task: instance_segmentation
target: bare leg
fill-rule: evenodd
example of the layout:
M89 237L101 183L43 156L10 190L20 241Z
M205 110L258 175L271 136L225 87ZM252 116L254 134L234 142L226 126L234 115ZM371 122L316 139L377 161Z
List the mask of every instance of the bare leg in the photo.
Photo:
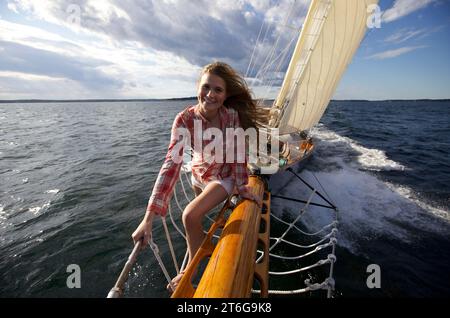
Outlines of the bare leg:
M209 183L202 192L187 205L183 213L183 223L186 230L187 242L189 254L189 258L188 265L200 246L205 236L203 232L202 222L204 215L221 202L227 198L228 194L224 188L220 184L214 183Z
M194 186L193 188L196 196L186 207L183 213L183 221L186 231L187 244L189 256L188 262L187 264L189 265L200 246L205 236L203 232L202 222L204 215L221 202L227 198L228 194L222 186L216 183L209 183L203 191L199 188ZM177 276L172 279L172 284L176 287L184 274L184 270L177 275ZM170 285L168 285L168 289L170 290Z

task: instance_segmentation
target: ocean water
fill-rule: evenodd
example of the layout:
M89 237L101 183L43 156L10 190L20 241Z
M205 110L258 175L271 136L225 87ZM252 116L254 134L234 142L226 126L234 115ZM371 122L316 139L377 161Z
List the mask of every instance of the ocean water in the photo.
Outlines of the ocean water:
M148 197L164 157L174 116L187 105L187 101L157 101L153 102L55 103L23 103L0 104L0 297L105 297L113 285L132 248L131 234L139 223L144 213ZM327 195L339 207L339 230L335 269L336 297L450 297L450 101L333 101L314 133L318 149L301 175L312 184L319 181ZM140 255L127 284L126 297L168 297L164 277L150 250L146 249ZM270 185L274 193L298 197L303 195L298 179L288 173L273 178ZM292 216L298 211L298 205L291 202L273 200L273 214ZM378 264L381 271L381 288L369 289L366 284L369 264ZM68 288L66 283L69 275L66 268L71 264L78 264L81 270L81 288ZM320 214L306 214L301 226L312 231L328 220ZM156 222L154 235L166 261L169 257L160 222ZM178 252L185 247L182 239L175 235L174 244Z

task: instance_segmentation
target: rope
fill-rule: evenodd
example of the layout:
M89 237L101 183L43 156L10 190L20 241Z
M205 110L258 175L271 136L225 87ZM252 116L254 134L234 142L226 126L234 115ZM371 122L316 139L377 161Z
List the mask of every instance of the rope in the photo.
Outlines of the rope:
M315 194L315 190L313 190L313 191L304 207L301 209L299 214L292 223L289 224L287 230L280 236L282 237L277 238L275 243L269 248L269 252L278 245L280 241L284 238L294 225L292 225L298 221L301 216L306 210L310 203L314 194Z
M266 55L254 77L254 84L268 87L265 92L260 98L263 103L269 96L279 78L274 75L280 73L285 65L288 58L288 53L292 50L292 46L297 37L295 36L286 36L291 39L285 44L286 31L299 33L299 27L289 25L294 21L294 17L304 17L308 6L302 6L302 3L294 0L286 11L287 13L281 23L277 24L272 24L268 23L264 33L263 40L260 40L266 23L264 19L260 28L258 36L254 46L248 67L247 66L246 77L252 76L254 67L256 67L261 55L261 51L269 52ZM265 48L269 32L273 33L277 33L270 48ZM275 27L281 27L280 31ZM298 8L305 9L299 11Z
M295 229L299 232L304 235L310 236L314 236L319 234L325 230L331 227L336 227L338 223L337 221L333 221L333 222L325 226L317 232L311 233L306 232L300 229L294 224L293 227ZM275 215L272 215L273 218L282 223L286 225L287 225L291 224L283 220Z
M337 205L334 204L334 200L332 200L330 196L328 194L325 189L320 182L316 175L312 172L310 172L318 183L320 187L327 197L331 203L335 206Z
M189 202L193 200L189 198L186 192L183 180L182 179L182 175L183 173L186 177L186 173L184 170L180 175L179 181L180 180L181 182L180 183L184 194L186 199ZM190 184L189 180L188 183L189 184Z
M183 231L179 229L179 228L173 218L171 206L171 205L169 202L168 208L169 216L171 220L172 224L180 235L186 240L186 237Z
M338 223L337 219L338 211L334 206L333 221L323 226L318 231L312 232L307 232L302 230L295 225L300 219L311 205L313 198L316 194L321 197L324 196L315 188L308 184L292 171L291 171L301 181L311 189L311 193L308 199L304 205L299 211L297 216L290 223L271 213L271 217L287 227L279 237L270 237L270 241L276 241L269 247L269 257L280 260L295 261L306 258L326 249L331 248L331 253L329 253L326 259L321 259L316 262L309 265L298 268L282 271L269 271L269 275L276 276L282 276L296 274L309 271L314 268L330 264L329 275L322 283L311 284L309 280L305 280L306 288L291 290L268 290L269 294L278 294L282 295L297 294L323 289L327 290L327 297L330 298L334 289L334 281L333 277L334 263L336 262L335 249L337 242L336 238L338 231L337 227ZM294 228L297 232L309 237L316 236L320 234L321 238L316 242L306 245L290 241L285 238L288 233L292 231ZM274 248L281 243L284 243L296 248L310 249L304 253L292 256L286 256L273 253ZM265 255L262 251L258 251L258 257L257 262ZM252 292L261 292L258 290L252 290ZM322 189L325 190L321 184ZM328 194L325 195L330 198Z
M295 256L282 256L277 254L269 253L270 256L281 259L288 260L295 260L300 259L305 257L316 253L328 247L333 245L332 241L333 239L336 240L335 238L331 238L329 242L318 246L313 250L304 254L299 255Z
M298 294L313 291L325 289L334 289L335 284L334 279L327 278L321 283L311 284L309 279L305 279L306 288L299 289L293 290L269 290L268 293L271 294L283 295ZM252 289L252 293L260 293L260 290L256 290Z
M173 285L169 274L163 262L159 253L159 249L157 245L154 242L152 238L149 242L149 244L157 260L159 265L163 272L166 279L170 285L171 289L174 290L174 286Z
M171 254L175 268L176 268L177 274L180 272L176 258L172 242L171 238L166 222L165 217L162 218L162 222L165 232L166 236L169 246Z
M334 237L336 234L338 230L334 228L332 231L323 238L317 242L309 245L302 245L286 240L283 238L272 238L275 239L278 243L282 242L292 246L305 249L314 247L320 244L326 240L327 238Z
M246 71L245 76L246 77L248 77L250 74L250 70L257 46L258 43L263 29L265 23L265 19L263 19L263 23L262 23L256 40L255 45L253 49L252 54L250 58L249 64ZM255 63L256 65L256 62Z
M167 224L165 217L163 217L162 222L172 258L177 274L181 272L177 261L170 233L168 229ZM159 250L157 245L153 241L149 242L149 243L157 259L159 264L165 275L170 285L171 284L171 280L169 275L165 267L159 254ZM168 213L173 226L180 235L186 240L186 237L184 233L178 226L174 219L170 202L168 208ZM174 196L173 196L180 211L183 212L183 210L178 199L178 195L175 186L174 189ZM185 190L183 179L181 173L179 180L187 201L190 202L189 198ZM181 270L184 270L187 264L188 256L188 251L186 251L181 266ZM208 219L214 222L208 215L207 216ZM189 180L186 175L186 179L189 184ZM219 238L215 234L214 237Z
M274 275L284 275L293 274L308 270L317 267L330 263L335 262L336 260L336 256L331 254L329 254L327 258L328 259L322 259L311 265L299 268L294 270L279 272L269 271L269 274Z
M181 268L182 271L186 268L189 255L189 254L188 250L186 250L183 260Z

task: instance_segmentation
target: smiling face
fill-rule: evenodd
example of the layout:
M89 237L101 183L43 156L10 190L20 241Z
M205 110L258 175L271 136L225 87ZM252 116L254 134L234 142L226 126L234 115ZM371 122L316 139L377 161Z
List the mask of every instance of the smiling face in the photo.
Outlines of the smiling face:
M199 83L197 95L201 113L207 117L214 117L217 113L219 109L223 104L226 99L226 85L224 80L220 77L216 75L207 72L203 74L201 78Z

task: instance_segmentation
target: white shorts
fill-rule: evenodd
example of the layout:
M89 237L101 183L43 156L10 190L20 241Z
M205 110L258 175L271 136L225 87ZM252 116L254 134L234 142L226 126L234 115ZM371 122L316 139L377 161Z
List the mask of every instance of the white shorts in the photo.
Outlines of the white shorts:
M212 183L216 183L221 185L230 196L233 192L235 184L234 180L231 177L220 180L216 180L209 182L206 184L200 183L192 174L191 177L192 185L204 190L207 184Z

